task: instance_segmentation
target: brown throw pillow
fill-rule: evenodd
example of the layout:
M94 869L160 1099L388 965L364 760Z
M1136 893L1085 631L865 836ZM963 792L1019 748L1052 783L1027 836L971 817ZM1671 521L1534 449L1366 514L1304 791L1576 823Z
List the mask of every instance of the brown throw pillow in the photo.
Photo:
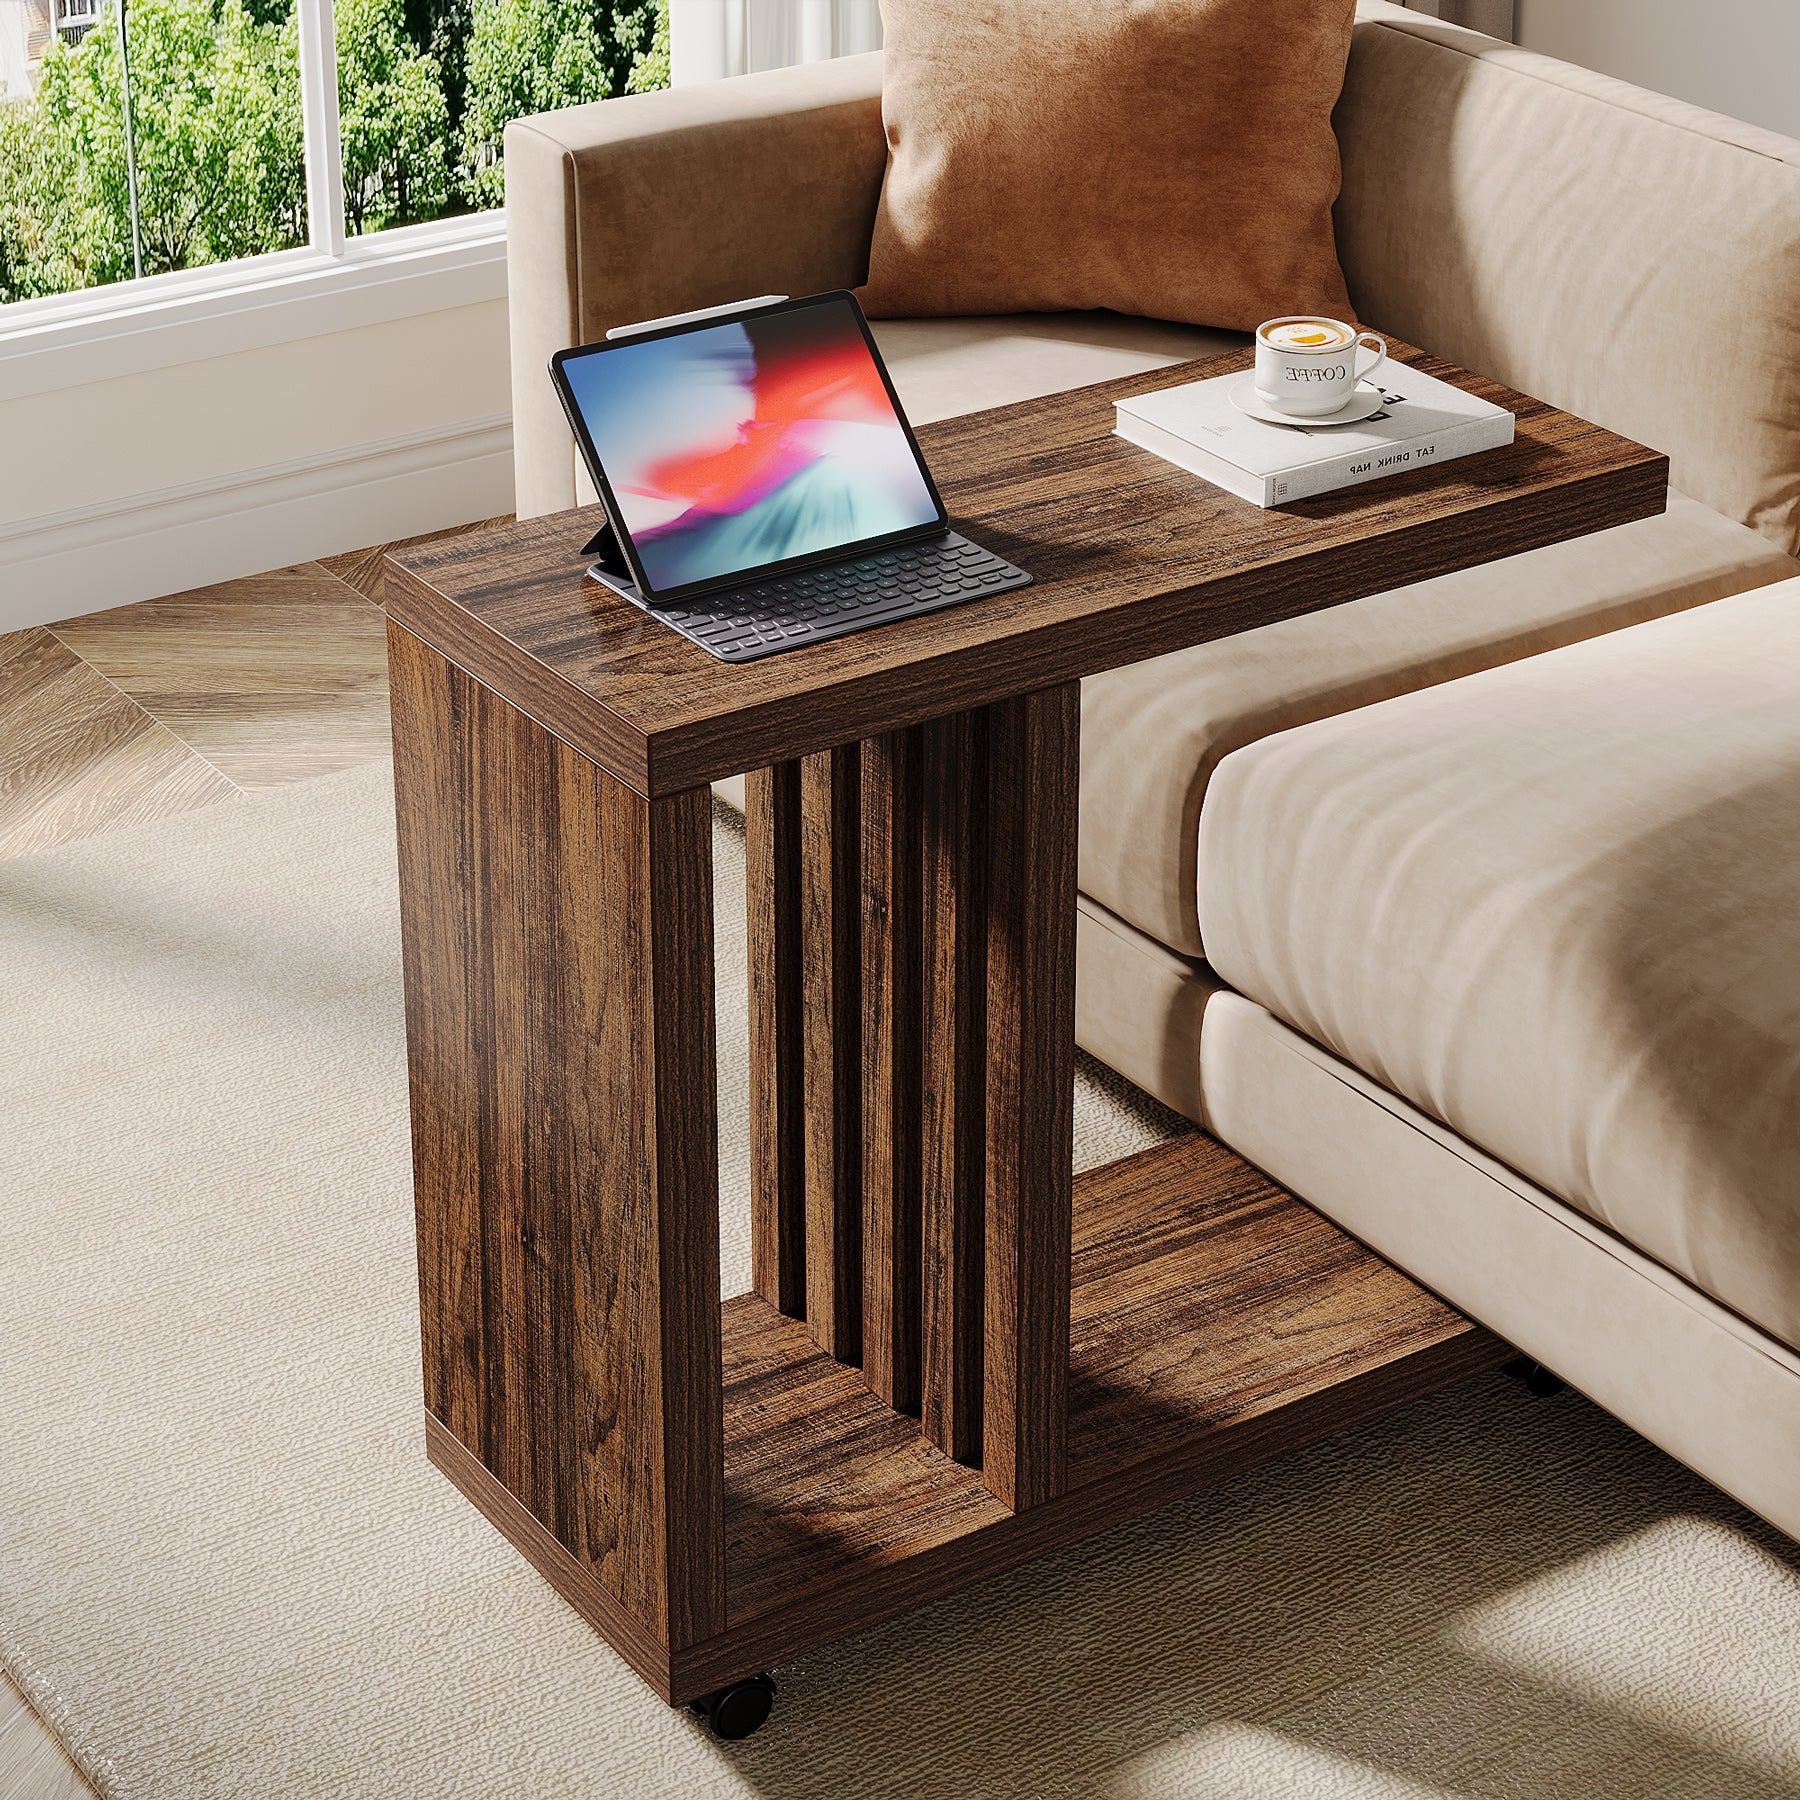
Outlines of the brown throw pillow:
M1344 79L1354 0L883 0L885 47L883 110L890 152L861 300L872 315L890 317L1100 308L1221 328L1251 329L1270 316L1310 312L1352 318L1331 227L1341 168L1330 116Z

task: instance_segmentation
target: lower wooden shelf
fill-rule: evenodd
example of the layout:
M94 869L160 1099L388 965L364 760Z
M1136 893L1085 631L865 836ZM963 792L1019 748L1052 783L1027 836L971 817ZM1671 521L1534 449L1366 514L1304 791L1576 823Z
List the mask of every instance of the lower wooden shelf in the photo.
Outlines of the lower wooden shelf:
M1506 1360L1510 1350L1209 1137L1197 1132L1078 1178L1075 1188L1068 1493L1017 1515L995 1500L975 1473L926 1444L915 1420L892 1411L794 1322L752 1295L723 1305L728 1617L725 1632L671 1656L637 1632L593 1574L568 1553L433 1419L431 1457L666 1698L677 1703L860 1629Z

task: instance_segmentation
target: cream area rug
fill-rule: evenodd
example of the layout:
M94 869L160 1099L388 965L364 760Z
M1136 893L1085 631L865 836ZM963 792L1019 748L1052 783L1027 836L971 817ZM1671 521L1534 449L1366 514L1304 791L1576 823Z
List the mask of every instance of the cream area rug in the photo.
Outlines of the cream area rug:
M757 1738L727 1746L656 1700L425 1462L422 1442L390 796L375 767L0 866L0 1656L108 1800L454 1796L1173 1796L1397 1800L1800 1796L1800 1552L1575 1395L1534 1402L1499 1376L1478 1380L780 1670L776 1716ZM722 1099L742 1089L741 844L724 814L719 825ZM1086 1068L1077 1133L1087 1162L1131 1151L1168 1129L1167 1115ZM726 1291L746 1285L743 1116L722 1115Z

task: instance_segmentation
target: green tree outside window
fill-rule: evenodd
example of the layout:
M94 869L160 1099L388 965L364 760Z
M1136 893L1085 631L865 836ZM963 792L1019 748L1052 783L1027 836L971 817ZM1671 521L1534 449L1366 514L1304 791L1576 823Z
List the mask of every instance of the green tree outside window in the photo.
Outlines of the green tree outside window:
M355 234L437 217L449 209L452 175L449 147L449 116L438 58L415 47L405 34L402 0L339 0L336 9L340 130L347 228Z
M502 133L508 120L526 113L668 85L668 0L335 0L346 224L357 234L500 204L503 198ZM297 19L292 0L129 0L131 80L143 267L147 275L293 247L307 241ZM0 99L0 302L63 292L129 277L133 263L117 16L111 6L81 41L52 43L31 99Z

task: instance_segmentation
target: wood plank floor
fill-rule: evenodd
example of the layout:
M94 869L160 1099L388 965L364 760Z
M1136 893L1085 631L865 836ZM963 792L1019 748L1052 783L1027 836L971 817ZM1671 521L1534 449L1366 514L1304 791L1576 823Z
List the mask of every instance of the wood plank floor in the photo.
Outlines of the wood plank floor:
M384 615L364 595L315 563L65 622L53 627L54 637L224 777L242 789L252 790L327 773L387 754L389 733Z
M321 559L319 566L336 576L374 602L385 607L385 592L382 561L383 555L390 550L400 550L441 538L455 536L509 522L511 515L505 517L479 521L445 531L397 541L363 550Z
M243 794L386 757L390 751L381 565L384 546L0 636L0 859L22 855L104 832L242 798ZM0 1674L0 1800L91 1800L93 1792L15 1685Z
M381 559L389 544L0 636L0 858L30 853L119 827L168 817L390 754ZM484 520L441 535L478 529Z
M235 785L46 629L33 629L0 637L0 855L22 854L110 828L173 815L239 795Z
M91 1788L12 1681L0 1673L0 1800L91 1800Z

